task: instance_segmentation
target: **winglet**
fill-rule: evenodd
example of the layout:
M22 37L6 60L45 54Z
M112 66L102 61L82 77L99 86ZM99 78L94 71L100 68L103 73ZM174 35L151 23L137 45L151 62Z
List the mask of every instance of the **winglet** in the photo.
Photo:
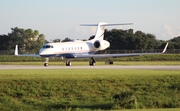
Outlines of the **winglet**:
M18 55L18 45L15 46L15 51L14 55Z
M165 53L168 45L168 41L166 44L166 45L163 50L162 53Z

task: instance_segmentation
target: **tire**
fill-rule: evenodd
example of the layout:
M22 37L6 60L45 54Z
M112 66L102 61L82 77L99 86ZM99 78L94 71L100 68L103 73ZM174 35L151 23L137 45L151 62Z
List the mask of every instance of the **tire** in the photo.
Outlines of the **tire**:
M48 63L44 63L44 66L47 67L48 65Z
M68 61L67 63L66 61L66 66L71 66L72 65L70 61Z
M89 64L91 66L95 66L95 63L92 61L90 61Z

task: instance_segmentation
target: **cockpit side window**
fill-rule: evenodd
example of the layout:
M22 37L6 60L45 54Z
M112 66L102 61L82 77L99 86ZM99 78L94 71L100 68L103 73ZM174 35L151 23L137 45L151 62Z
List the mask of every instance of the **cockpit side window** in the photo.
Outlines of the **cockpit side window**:
M55 48L51 45L45 45L41 48Z
M50 48L50 45L47 45L46 48Z

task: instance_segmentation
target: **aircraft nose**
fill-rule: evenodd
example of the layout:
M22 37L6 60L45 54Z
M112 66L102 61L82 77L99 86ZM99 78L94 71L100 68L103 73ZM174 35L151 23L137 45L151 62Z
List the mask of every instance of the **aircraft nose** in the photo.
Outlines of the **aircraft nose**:
M45 54L43 49L40 49L39 54L41 56Z

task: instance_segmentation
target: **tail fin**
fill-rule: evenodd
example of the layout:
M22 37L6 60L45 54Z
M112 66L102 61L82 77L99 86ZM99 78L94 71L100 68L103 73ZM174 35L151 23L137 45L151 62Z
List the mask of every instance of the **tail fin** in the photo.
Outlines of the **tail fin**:
M101 21L98 25L97 31L94 39L103 40L104 38L105 25L107 25L107 23L102 22Z
M18 45L15 46L15 51L14 55L18 55Z
M101 40L105 39L104 38L104 36L105 26L109 26L120 25L133 25L133 23L129 23L117 24L110 24L103 22L98 23L100 24L83 24L80 26L98 26L96 34L94 39Z

